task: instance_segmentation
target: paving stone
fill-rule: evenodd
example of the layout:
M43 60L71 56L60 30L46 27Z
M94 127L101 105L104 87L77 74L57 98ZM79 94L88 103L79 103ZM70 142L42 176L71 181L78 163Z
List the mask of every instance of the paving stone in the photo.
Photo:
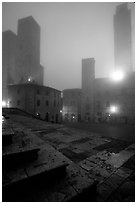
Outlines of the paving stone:
M88 143L90 142L84 142L86 143L82 143L75 145L74 146L74 147L82 151L90 151L92 148L90 144Z
M134 155L134 152L131 152L124 150L119 153L111 156L110 159L107 160L106 163L109 164L113 165L114 167L118 168L124 164L130 157Z
M75 164L71 164L73 165L69 165L67 168L68 182L76 191L76 192L80 193L84 190L83 189L90 187L94 184L94 180L88 176L88 174L77 165Z
M77 154L81 153L85 152L84 151L77 148L72 149L73 152Z
M132 169L127 168L123 166L120 168L120 169L124 171L126 173L130 175L130 174L134 172Z
M116 172L117 175L126 179L128 176L129 178L130 173L128 173L124 171L120 168L120 170L119 168Z
M41 151L39 155L39 158L35 161L34 162L29 164L30 165L26 167L26 170L29 177L42 173L47 171L51 171L53 169L59 168L63 167L63 166L68 164L69 160L60 153L55 150L52 147L51 151L50 149L46 149L42 150Z
M17 182L23 179L26 179L27 177L27 175L24 169L15 169L15 170L3 172L3 176L2 183L3 187L5 187L12 184Z
M91 155L93 156L88 157L87 160L92 162L93 163L98 164L100 160L99 157L98 159L96 155Z
M113 189L108 185L104 183L102 184L97 187L97 191L100 197L100 201L106 201L108 197L112 194Z
M48 201L53 202L62 202L65 198L65 194L58 192L54 192L50 195L48 195Z
M84 143L89 141L91 140L87 137L82 138L84 137L80 138L77 140L71 142L71 144L75 145L76 144Z
M119 187L121 183L125 180L125 178L117 175L117 174L114 173L112 176L110 176L107 180L106 179L104 183L108 185L114 190Z
M122 166L123 167L129 168L130 169L134 171L135 171L135 155L132 156L132 157L125 162Z
M59 144L57 148L59 150L64 148L68 148L68 145L63 143L64 144Z
M130 182L126 181L119 187L121 188L119 188L112 194L108 200L110 202L135 202L135 182Z
M106 178L107 178L112 174L106 170L106 169L98 167L94 168L100 173L101 177Z

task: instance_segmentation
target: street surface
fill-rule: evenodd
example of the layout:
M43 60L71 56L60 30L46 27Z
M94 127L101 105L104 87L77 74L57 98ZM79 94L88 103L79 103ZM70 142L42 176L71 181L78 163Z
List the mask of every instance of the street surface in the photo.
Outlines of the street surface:
M130 125L120 124L121 125L115 124L96 124L80 123L66 123L65 125L68 127L77 128L75 129L80 129L93 132L98 133L107 137L123 140L128 141L130 143L134 143L135 141L135 127L134 125Z
M101 202L105 201L114 202L135 202L135 149L134 126L117 125L99 124L81 124L83 123L75 124L77 123L69 124L58 124L48 123L44 121L37 119L33 117L28 117L26 114L14 114L10 116L14 124L12 125L13 131L16 126L16 131L22 132L26 130L35 135L34 140L37 138L41 139L45 145L50 145L67 158L73 165L71 167L74 173L70 176L78 175L77 172L78 170L86 172L82 175L82 179L78 177L76 181L72 182L71 188L60 187L54 186L54 192L52 188L51 189L46 196L44 191L43 193L46 197L47 201L57 202L58 201L65 201L66 197L72 197L74 191L79 193L79 190L83 185L86 190L87 186L86 185L88 182L83 183L82 180L88 178L89 182L94 181L96 182L96 191L93 193L86 191L86 195L78 198L74 201L87 201L91 202L96 201Z

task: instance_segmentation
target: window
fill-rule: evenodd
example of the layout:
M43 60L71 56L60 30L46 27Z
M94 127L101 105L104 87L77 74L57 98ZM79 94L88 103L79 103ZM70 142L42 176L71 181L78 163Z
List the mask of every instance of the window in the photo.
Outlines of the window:
M49 95L49 91L47 90L45 94L48 96Z
M49 102L50 101L46 100L46 106L49 106Z
M38 88L37 92L38 96L40 94L40 90Z
M54 99L54 107L56 107L56 101Z
M40 100L37 100L37 106L40 106Z
M20 106L20 100L17 100L17 106Z
M17 94L20 94L20 89L18 89L17 92Z

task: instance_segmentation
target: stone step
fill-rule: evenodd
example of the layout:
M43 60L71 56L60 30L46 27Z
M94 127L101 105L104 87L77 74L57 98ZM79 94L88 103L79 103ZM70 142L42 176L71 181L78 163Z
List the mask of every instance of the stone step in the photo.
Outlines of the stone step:
M77 165L73 163L72 163L67 167L65 167L66 163L58 168L54 169L54 174L52 171L52 176L48 176L50 175L49 173L47 178L42 175L42 179L39 179L39 177L37 177L38 179L34 181L32 178L28 179L27 180L27 185L24 185L22 182L19 188L19 186L12 188L12 191L7 190L5 194L7 195L3 194L3 201L9 201L16 202L14 201L34 202L58 202L79 201L90 201L94 195L93 191L94 193L96 190L96 183L93 178L91 178ZM64 170L65 170L66 174L62 175Z
M39 152L40 148L35 147L37 148L32 147L32 148L27 149L23 148L25 149L20 149L19 151L19 148L16 152L16 150L11 152L4 152L2 155L2 160L3 168L11 168L12 166L16 167L15 166L21 165L20 164L25 162L30 161L37 158L38 150Z
M47 146L47 148L43 149L41 147L41 150L37 149L37 153L38 155L37 159L29 161L20 165L13 165L12 163L8 164L8 168L3 167L3 192L4 200L8 199L14 195L14 190L15 192L18 190L25 189L33 187L33 185L36 186L42 185L42 183L52 182L48 180L50 179L54 179L55 180L59 177L61 177L65 175L66 169L68 162L67 158L63 156L60 152L57 152L54 148ZM13 154L12 155L12 160L13 162L13 157L17 162L17 156L21 157L20 153L15 153ZM6 159L4 157L4 162L10 162L11 156L11 154L7 156L6 157L5 155ZM15 195L14 199L17 196ZM34 153L32 150L31 153L33 152Z

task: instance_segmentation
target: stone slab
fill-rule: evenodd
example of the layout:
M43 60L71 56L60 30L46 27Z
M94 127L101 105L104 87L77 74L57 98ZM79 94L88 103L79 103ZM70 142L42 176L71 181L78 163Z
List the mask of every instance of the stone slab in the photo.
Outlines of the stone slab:
M135 154L134 151L132 151L122 150L120 153L112 155L106 162L108 164L112 165L117 168L118 168L124 164L129 158Z
M17 182L24 179L27 179L27 175L24 169L16 169L14 170L6 172L3 172L2 186L5 187Z

